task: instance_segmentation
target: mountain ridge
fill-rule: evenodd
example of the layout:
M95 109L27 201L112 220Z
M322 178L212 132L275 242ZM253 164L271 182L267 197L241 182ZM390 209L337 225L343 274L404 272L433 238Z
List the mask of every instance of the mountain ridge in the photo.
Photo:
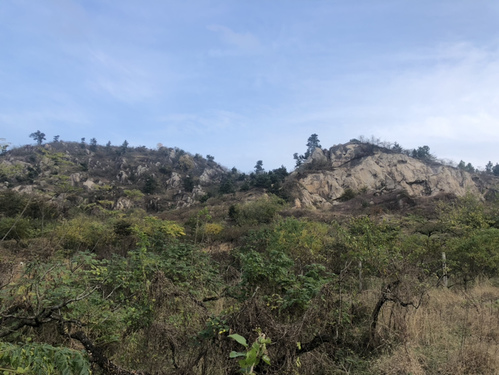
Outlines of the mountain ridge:
M159 147L156 151L144 147L110 146L92 146L82 143L58 141L37 146L28 145L8 151L0 156L0 189L14 189L18 192L46 194L60 200L70 200L81 204L102 206L108 209L125 210L134 207L142 207L148 210L157 211L186 207L205 202L211 197L255 188L263 193L270 192L281 196L293 203L295 208L330 209L361 193L365 198L363 204L376 204L372 197L396 193L409 198L426 197L435 197L440 194L463 196L468 192L484 198L495 194L497 179L487 173L473 173L437 162L434 158L419 159L404 153L365 142L355 141L333 146L328 149L316 148L306 160L289 175L283 168L269 172L257 171L248 175L235 169L229 170L215 162L209 154L206 159L198 154L193 155L178 148Z

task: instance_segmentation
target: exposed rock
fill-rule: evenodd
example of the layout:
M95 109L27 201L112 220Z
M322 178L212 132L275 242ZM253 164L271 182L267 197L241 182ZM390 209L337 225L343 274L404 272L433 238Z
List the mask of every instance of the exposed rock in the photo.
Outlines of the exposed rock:
M205 168L199 179L202 184L208 184L216 182L217 182L221 179L219 177L220 173L219 171L213 168Z
M147 166L139 165L137 168L137 175L140 176L146 172L148 171L148 167Z
M323 150L319 148L315 148L315 149L312 153L312 155L304 162L307 163L311 163L309 162L316 163L327 163L328 161L328 159Z
M30 164L23 161L17 160L3 160L0 162L0 166L1 165L6 167L19 166L23 168L28 167Z
M173 172L170 179L169 178L166 182L167 187L175 189L181 187L182 185L182 179L181 175L175 172Z
M301 194L301 205L298 207L319 208L328 208L332 206L332 203L325 198L321 196L318 192L316 193L307 190L306 186L302 185Z
M126 172L122 170L118 173L117 178L120 183L127 183L127 181L129 177L126 173Z
M348 144L344 144L336 145L330 148L329 153L329 160L333 167L339 167L348 162L367 156L373 152L373 146L368 144L346 143Z
M98 146L92 153L79 143L62 141L40 146L24 146L0 155L0 163L3 180L0 182L1 188L54 194L61 199L82 199L91 202L98 200L115 202L127 190L140 190L149 189L156 196L148 201L134 202L134 204L149 209L169 209L177 207L177 203L182 206L196 204L206 193L207 189L216 189L212 185L218 184L228 172L215 162L210 162L198 155L194 156L180 149L161 147L156 151L141 147L135 148L131 147L124 151L121 147L111 146ZM85 188L82 190L73 190L73 194L63 195L58 186L61 176L68 176L67 182L73 187ZM126 209L126 202L115 203L119 209ZM22 186L27 184L33 187Z
M207 161L199 155L194 156L179 149L161 148L157 151L140 148L131 148L124 152L121 148L112 146L99 146L94 153L83 152L80 143L68 142L59 142L47 147L24 146L0 156L0 161L3 173L3 187L26 192L37 192L53 195L63 203L66 198L73 203L77 200L92 202L99 200L116 203L112 206L117 209L127 209L131 205L153 210L164 210L197 204L206 193L218 190L220 182L226 177L235 178L229 171L211 160ZM299 170L291 174L282 191L296 198L295 207L333 208L353 193L367 194L361 200L375 204L393 195L394 207L398 204L397 196L433 196L443 192L462 195L468 191L485 195L488 190L490 196L495 195L493 176L482 174L471 175L461 170L433 162L429 163L368 144L352 142L344 145L338 145L325 150L317 148ZM149 191L146 199L131 201L124 197L126 190ZM59 188L60 176L69 176L68 183L75 187L84 187L68 191Z
M192 169L193 167L194 169L195 164L192 157L190 155L186 154L182 155L181 155L179 159L179 165L182 170L187 171Z
M321 170L310 172L298 180L301 191L300 201L302 206L327 208L345 193L346 188L355 192L364 191L371 192L374 196L398 190L405 190L409 196L432 196L442 193L451 193L461 196L469 192L480 195L477 185L469 173L455 168L435 163L429 164L404 154L385 152L371 145L350 143L345 145L334 146L329 151L329 158L318 148L314 153L318 161L325 162L321 155L328 159L329 170Z
M120 210L125 210L129 209L133 207L133 203L131 199L125 197L121 197L119 198L118 198L114 206L115 209Z
M72 187L76 186L81 182L82 178L82 174L80 173L74 173L70 175L70 182Z
M43 156L40 161L40 164L45 167L47 167L51 165L53 165L53 163L47 156Z
M199 184L193 188L192 195L193 198L198 198L204 196L206 193Z
M300 199L296 198L294 201L294 204L295 208L301 208L302 206Z
M83 182L83 187L87 188L85 189L91 190L95 189L95 185L96 185L93 181L89 180L85 180L87 181Z
M12 190L20 193L31 194L35 191L33 185L21 185L13 188Z

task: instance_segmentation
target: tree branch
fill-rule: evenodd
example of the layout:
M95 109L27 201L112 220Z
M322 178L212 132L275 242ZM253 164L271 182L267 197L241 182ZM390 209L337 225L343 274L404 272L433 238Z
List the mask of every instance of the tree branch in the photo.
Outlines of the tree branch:
M95 363L104 370L107 374L112 375L149 375L149 373L141 371L130 371L122 368L114 363L105 356L103 352L99 348L95 346L93 342L86 336L82 330L69 334L69 338L70 337L79 341L85 348L91 357L91 361Z

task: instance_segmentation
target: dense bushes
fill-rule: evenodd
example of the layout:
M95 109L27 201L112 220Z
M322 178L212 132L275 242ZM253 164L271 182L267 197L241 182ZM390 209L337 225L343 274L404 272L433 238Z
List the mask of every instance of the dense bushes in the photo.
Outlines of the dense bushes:
M2 216L13 217L22 214L23 217L27 217L33 219L39 219L47 221L56 219L61 215L55 203L51 202L49 199L42 196L34 195L21 194L11 190L7 190L0 192L0 205L1 209L0 213Z
M0 240L14 240L17 242L27 239L33 236L34 232L34 229L30 220L25 218L2 218L0 221Z
M53 235L57 238L64 249L72 251L83 251L90 250L95 251L98 246L102 247L111 245L115 239L115 234L113 228L108 224L83 215L63 222L55 228Z
M283 208L284 202L283 200L275 196L270 196L268 197L264 197L258 200L240 205L234 205L229 208L229 217L234 220L239 225L246 225L269 224L274 220L279 210Z
M499 349L498 289L496 285L499 268L499 229L495 228L497 211L493 204L486 205L470 196L442 205L431 219L419 216L363 216L316 220L279 216L285 202L272 194L249 203L233 205L226 221L222 216L228 209L207 206L196 210L170 213L170 217L185 220L186 229L178 222L153 217L140 210L91 217L74 210L63 220L54 216L42 231L38 214L21 214L27 202L13 195L11 212L0 219L0 233L14 227L12 239L25 242L23 246L36 250L34 237L46 237L53 247L66 249L45 260L35 256L25 265L12 264L0 290L0 344L9 350L0 353L0 363L9 370L13 369L15 350L29 347L34 342L33 351L46 350L37 360L56 374L67 368L51 362L58 355L70 364L83 361L83 368L89 368L89 357L64 349L90 341L107 364L116 363L125 368L159 374L189 373L222 375L239 371L237 359L230 358L230 353L242 349L231 337L245 337L250 344L265 336L272 341L264 350L270 361L261 361L255 369L258 373L386 374L409 373L496 373L499 368L495 354ZM442 251L448 256L445 272L450 288L443 288ZM228 238L232 232L235 242L217 248L217 242ZM131 191L130 196L142 199L141 192Z

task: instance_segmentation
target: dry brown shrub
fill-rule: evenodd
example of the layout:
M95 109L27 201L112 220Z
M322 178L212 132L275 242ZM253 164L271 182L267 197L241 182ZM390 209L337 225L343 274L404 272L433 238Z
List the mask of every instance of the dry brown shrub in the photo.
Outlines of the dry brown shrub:
M426 375L425 366L426 357L416 351L412 346L400 346L389 355L381 357L381 358L376 365L377 374L390 375L405 375L409 374L414 375Z
M486 345L482 345L482 347L476 345L474 346L466 347L453 353L449 358L447 363L443 365L438 374L447 375L465 375L488 374L497 374L499 370L497 366L498 364L494 356L497 358L498 352L490 354Z
M463 375L468 374L499 374L499 289L487 282L482 281L466 291L462 290L434 289L429 291L428 303L416 310L397 308L385 309L380 319L383 324L382 336L396 345L392 352L381 357L375 365L376 373L389 374L417 373L418 366L427 374Z

